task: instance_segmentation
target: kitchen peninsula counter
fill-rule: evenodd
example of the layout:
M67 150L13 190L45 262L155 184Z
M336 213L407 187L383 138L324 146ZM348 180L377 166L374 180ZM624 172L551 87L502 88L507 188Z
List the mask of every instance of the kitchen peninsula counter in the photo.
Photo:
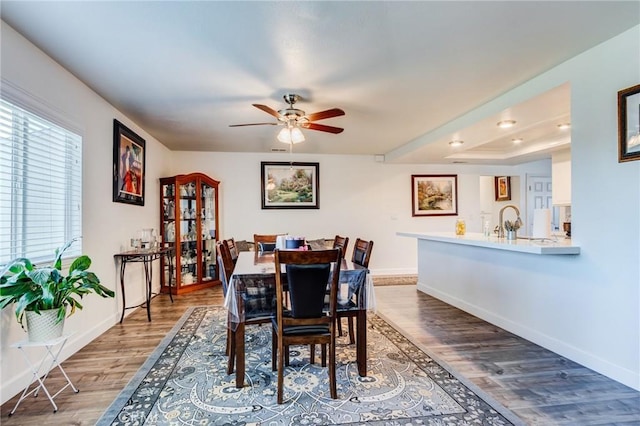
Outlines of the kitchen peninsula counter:
M454 232L397 232L397 236L414 238L416 242L417 290L425 293L548 349L574 360L581 360L583 355L562 337L568 334L567 325L572 325L573 317L564 315L563 306L567 301L558 297L558 289L572 289L576 297L581 297L585 283L581 276L581 257L588 254L581 252L581 248L570 240L559 237L558 242L522 239L512 241L491 236L487 237L480 233L467 233L463 236L456 236ZM550 316L550 312L558 313Z
M492 249L541 255L576 255L580 253L580 247L572 243L571 239L567 239L559 236L557 241L549 240L537 240L525 239L509 240L492 235L488 237L480 233L467 233L463 236L457 236L452 232L430 232L426 233L404 232L397 232L397 236L411 237L423 240L462 245L480 247Z

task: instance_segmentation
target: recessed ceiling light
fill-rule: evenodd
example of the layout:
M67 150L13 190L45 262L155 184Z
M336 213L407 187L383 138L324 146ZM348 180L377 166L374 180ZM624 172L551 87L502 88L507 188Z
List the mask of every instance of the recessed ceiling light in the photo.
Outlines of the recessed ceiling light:
M516 138L512 139L512 141L514 144L519 144L523 142L523 139L521 138Z
M571 127L571 123L562 123L557 125L557 127L561 130L566 130L570 128Z
M461 146L464 142L465 141L459 140L453 140L449 142L449 144L450 146L455 147Z
M515 125L517 121L513 120L504 120L497 123L497 126L504 129L509 128Z

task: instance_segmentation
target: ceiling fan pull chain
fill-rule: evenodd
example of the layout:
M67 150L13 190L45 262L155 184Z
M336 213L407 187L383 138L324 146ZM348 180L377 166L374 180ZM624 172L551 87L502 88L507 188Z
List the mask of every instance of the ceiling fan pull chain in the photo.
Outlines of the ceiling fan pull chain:
M290 169L293 169L293 165L292 160L293 160L292 155L293 142L290 142L289 145L290 158L291 160L290 165Z

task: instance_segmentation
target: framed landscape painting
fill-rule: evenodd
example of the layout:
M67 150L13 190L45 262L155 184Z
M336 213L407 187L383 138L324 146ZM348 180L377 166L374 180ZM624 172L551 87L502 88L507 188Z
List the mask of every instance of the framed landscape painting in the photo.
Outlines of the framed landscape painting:
M412 216L446 216L457 215L457 175L412 175Z
M261 183L262 209L319 209L319 163L293 162L261 162Z
M113 175L113 202L118 202L144 206L145 184L145 140L139 136L130 129L116 119L114 119Z

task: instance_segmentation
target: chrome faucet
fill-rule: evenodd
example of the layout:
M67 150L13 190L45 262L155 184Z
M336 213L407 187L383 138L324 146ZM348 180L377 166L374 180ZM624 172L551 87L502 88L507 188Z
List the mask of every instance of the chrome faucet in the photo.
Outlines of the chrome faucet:
M517 214L517 218L516 222L521 222L519 209L514 205L508 205L504 207L499 211L499 220L498 237L500 238L504 238L505 234L504 230L503 213L505 209L509 208L513 208Z

